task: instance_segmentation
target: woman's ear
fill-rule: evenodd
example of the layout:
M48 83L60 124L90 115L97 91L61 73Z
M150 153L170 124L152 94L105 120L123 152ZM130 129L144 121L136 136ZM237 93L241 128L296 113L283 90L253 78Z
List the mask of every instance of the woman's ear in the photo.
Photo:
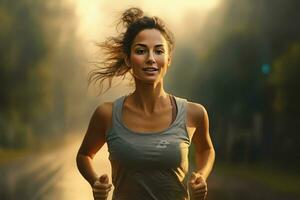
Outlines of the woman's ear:
M168 59L168 68L171 64L171 56L169 56Z
M125 62L126 66L130 67L131 68L130 60L128 55L126 55L125 58Z

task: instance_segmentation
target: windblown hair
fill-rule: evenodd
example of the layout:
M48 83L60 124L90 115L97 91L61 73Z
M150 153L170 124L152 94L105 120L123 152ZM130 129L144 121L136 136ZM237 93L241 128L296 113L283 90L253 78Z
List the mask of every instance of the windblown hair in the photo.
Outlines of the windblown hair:
M122 26L125 31L121 32L118 36L114 37L109 37L103 42L96 45L100 47L104 54L104 58L99 61L95 63L96 69L93 69L89 74L88 80L89 86L92 82L96 83L99 81L100 90L99 95L103 90L103 82L107 79L109 84L105 92L111 87L113 77L121 77L124 79L127 73L130 71L131 67L126 64L125 58L130 56L132 44L137 34L142 31L146 29L155 29L159 30L166 40L168 44L168 49L170 53L173 51L174 43L174 37L171 31L166 27L164 23L160 18L155 16L151 17L145 16L143 11L140 8L133 7L126 10L122 15L117 24L117 27Z

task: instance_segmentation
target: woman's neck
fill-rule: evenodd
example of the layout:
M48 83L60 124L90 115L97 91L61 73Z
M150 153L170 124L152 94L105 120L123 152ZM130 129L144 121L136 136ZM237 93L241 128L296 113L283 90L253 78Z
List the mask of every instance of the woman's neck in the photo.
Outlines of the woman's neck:
M163 82L162 81L160 82L155 84L139 83L136 82L136 86L135 90L132 94L132 103L136 106L140 108L146 114L150 114L154 112L158 109L165 107L170 104L169 98L167 93L164 90L163 86Z

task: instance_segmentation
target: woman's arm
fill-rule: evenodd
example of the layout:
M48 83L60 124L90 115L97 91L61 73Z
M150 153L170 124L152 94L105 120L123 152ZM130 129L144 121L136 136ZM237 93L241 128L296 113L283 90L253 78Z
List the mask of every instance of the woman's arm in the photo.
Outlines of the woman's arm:
M195 131L193 135L192 141L195 147L196 173L200 174L204 179L206 181L212 169L214 163L215 157L215 153L213 145L210 137L209 128L209 120L208 115L206 109L202 105L194 103L189 103L189 110L191 114L191 120L195 128Z
M89 183L92 187L94 185L95 181L99 180L99 177L93 168L92 161L95 155L104 144L106 142L105 138L105 134L106 130L110 127L112 111L112 103L104 103L97 108L94 112L92 116L85 136L77 154L76 160L78 169L82 175Z
M195 130L192 137L192 141L195 147L195 151L196 171L192 173L190 180L191 196L191 200L205 200L208 190L206 181L212 169L214 163L215 157L215 153L209 132L209 122L208 115L205 109L202 105L194 103L189 103L188 110L188 121L190 126Z

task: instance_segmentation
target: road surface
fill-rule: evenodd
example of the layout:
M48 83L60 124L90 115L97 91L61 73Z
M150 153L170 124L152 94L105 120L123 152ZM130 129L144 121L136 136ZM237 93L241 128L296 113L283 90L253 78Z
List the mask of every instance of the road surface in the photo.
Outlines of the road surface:
M77 151L81 141L76 137L77 139L62 148L26 157L12 163L0 166L1 179L0 180L0 200L18 200L20 199L31 200L93 200L92 193L90 186L82 177L77 169L75 160ZM270 200L295 200L300 199L289 195L280 193L273 191L265 186L250 181L232 177L230 179L222 176L219 172L212 174L208 181L209 191L207 200ZM96 155L94 163L95 168L99 174L107 173L110 177L111 171L110 164L108 158L107 146L105 145ZM112 190L108 199L111 200Z

